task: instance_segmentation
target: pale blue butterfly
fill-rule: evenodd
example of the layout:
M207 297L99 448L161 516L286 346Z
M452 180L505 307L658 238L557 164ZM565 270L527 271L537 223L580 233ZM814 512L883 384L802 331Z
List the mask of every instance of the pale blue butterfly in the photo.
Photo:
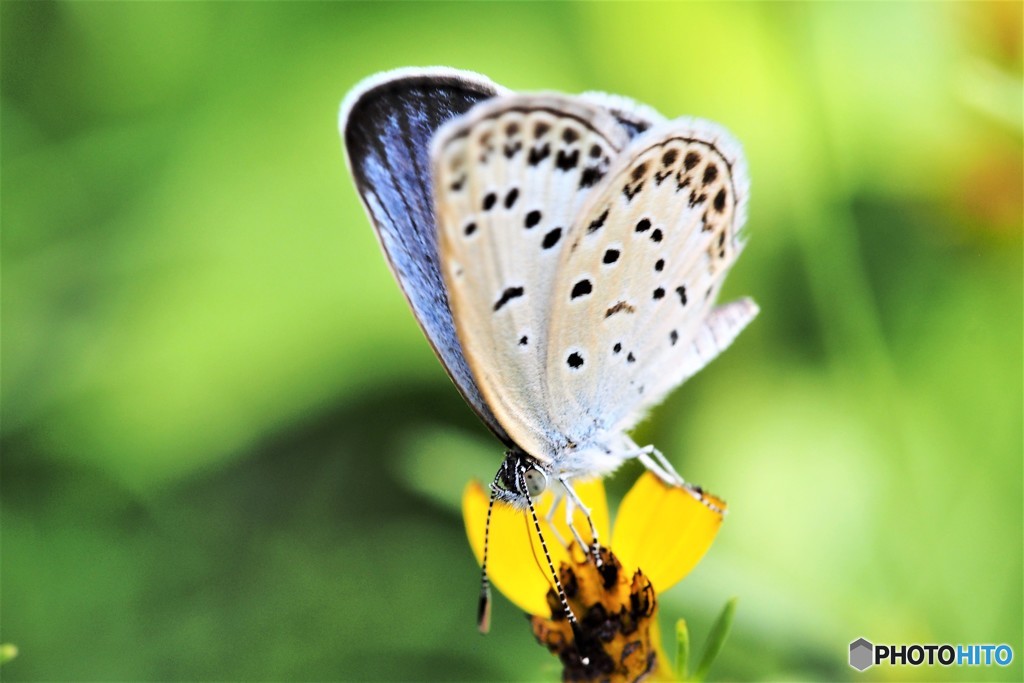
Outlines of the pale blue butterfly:
M574 508L586 509L572 487L572 480L606 475L634 456L669 485L683 486L699 497L654 446L640 447L626 434L647 411L726 348L759 311L749 298L714 307L722 282L741 251L749 184L741 147L718 125L697 119L667 120L650 108L614 95L514 94L479 74L439 67L385 72L358 84L343 102L340 126L352 176L393 271L431 345L466 400L508 450L491 486L491 499L530 511L539 532L532 500L550 486L562 501L569 527L581 547L588 545L572 524ZM479 621L486 632L490 605L485 555ZM568 619L576 623L549 557L549 567ZM592 552L597 559L597 535L591 524Z

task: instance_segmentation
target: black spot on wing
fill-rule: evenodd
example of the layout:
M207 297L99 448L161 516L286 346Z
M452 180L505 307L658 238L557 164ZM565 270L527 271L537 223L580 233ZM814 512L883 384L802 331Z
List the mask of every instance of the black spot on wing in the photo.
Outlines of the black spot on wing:
M627 200L630 201L638 194L642 191L644 183L645 182L641 181L633 185L628 184L624 186L622 191Z
M583 189L593 186L603 178L604 172L596 167L586 167L580 177L579 188Z
M602 260L604 264L613 264L618 260L620 255L620 251L615 249L607 249L604 255Z
M619 313L623 313L631 314L635 313L635 307L625 301L618 301L606 310L605 317L606 319Z
M528 157L528 164L532 166L536 166L550 155L550 146L547 142L542 145L533 147L530 151Z
M503 149L506 158L511 159L522 150L523 144L520 134L520 128L519 123L512 121L507 124L505 131L507 138L504 144Z
M719 190L714 199L713 202L714 209L719 213L722 213L724 211L726 200L726 192L724 188Z
M505 289L498 301L494 304L493 309L496 313L499 310L512 300L524 296L524 287L510 287Z
M512 188L507 194L504 201L504 205L506 209L511 209L514 205L518 198L519 192L518 188Z
M563 150L559 150L556 156L556 168L564 172L569 171L576 167L579 160L579 150L574 150L570 153Z
M571 293L571 299L575 299L582 296L589 295L592 291L592 285L589 279L584 278L578 281L573 287Z
M718 176L718 168L714 163L709 163L705 168L702 180L704 186L714 181Z
M542 247L545 249L549 249L555 246L560 239L563 230L559 227L556 227L547 233L542 240Z
M578 352L574 352L568 355L567 364L570 368L574 369L578 369L584 365L584 358Z
M609 209L605 209L595 220L591 222L587 229L588 233L592 233L596 231L601 228L604 224L609 214Z
M541 218L541 212L538 210L532 210L527 213L524 220L524 224L525 228L529 229L534 227L540 222Z
M627 201L631 201L636 195L642 191L646 178L648 167L647 162L642 162L633 168L630 174L631 180L625 184L622 190L624 196L626 197Z

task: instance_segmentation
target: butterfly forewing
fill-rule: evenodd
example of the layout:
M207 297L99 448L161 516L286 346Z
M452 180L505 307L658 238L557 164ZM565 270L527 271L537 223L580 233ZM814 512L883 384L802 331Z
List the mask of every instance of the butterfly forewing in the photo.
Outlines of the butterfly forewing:
M753 309L731 310L730 315L709 319L718 289L741 248L738 232L746 195L746 177L738 147L718 128L689 119L660 124L634 139L615 164L574 223L570 243L564 253L553 285L547 371L553 422L570 440L586 443L595 433L630 428L643 407L653 404L722 349L752 316ZM704 337L712 331L720 334L723 345L712 344Z
M478 103L505 91L487 79L472 73L443 68L404 69L375 76L356 87L343 103L340 128L352 176L390 265L422 329L459 390L492 431L505 443L512 443L482 397L464 357L451 314L440 269L430 167L430 142L438 128Z
M520 447L542 459L565 443L549 417L552 395L545 374L552 288L559 278L559 266L573 220L627 142L627 133L607 111L576 98L539 95L501 97L484 104L439 132L434 147L433 170L442 259L458 332L475 379L496 417Z

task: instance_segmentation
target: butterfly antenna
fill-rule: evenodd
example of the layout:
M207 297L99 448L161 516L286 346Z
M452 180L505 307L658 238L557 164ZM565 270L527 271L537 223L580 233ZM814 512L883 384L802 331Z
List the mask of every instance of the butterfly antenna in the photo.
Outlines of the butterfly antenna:
M541 542L542 549L557 592L564 611L574 632L578 630L578 623L569 605L562 585L554 566L543 535L531 496L525 482L525 468L521 468L518 472L521 486L521 490L525 492L529 509L537 535Z
M478 629L481 634L487 634L490 628L491 608L492 603L491 596L490 584L487 572L487 565L489 542L489 533L493 507L495 502L496 492L492 482L491 493L486 517L481 578L481 589L478 606Z

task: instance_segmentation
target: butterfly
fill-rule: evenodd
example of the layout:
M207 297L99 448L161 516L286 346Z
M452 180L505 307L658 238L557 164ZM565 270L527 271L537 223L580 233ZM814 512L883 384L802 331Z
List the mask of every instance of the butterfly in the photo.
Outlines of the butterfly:
M573 487L573 481L605 476L634 457L669 485L685 487L703 501L703 491L686 483L656 447L637 445L628 434L645 413L729 346L759 310L750 298L715 306L722 282L742 251L749 183L742 148L720 125L691 117L668 120L651 108L624 97L604 94L514 93L476 73L435 67L401 69L372 76L354 87L342 104L339 126L353 180L391 268L430 344L464 398L506 448L506 453L491 486L491 501L530 511L539 534L533 500L549 487L561 503L576 542L599 558L597 535L591 523L589 545L573 524L575 508L589 514ZM486 632L490 603L485 554L479 620ZM576 623L549 557L549 566L568 618Z

